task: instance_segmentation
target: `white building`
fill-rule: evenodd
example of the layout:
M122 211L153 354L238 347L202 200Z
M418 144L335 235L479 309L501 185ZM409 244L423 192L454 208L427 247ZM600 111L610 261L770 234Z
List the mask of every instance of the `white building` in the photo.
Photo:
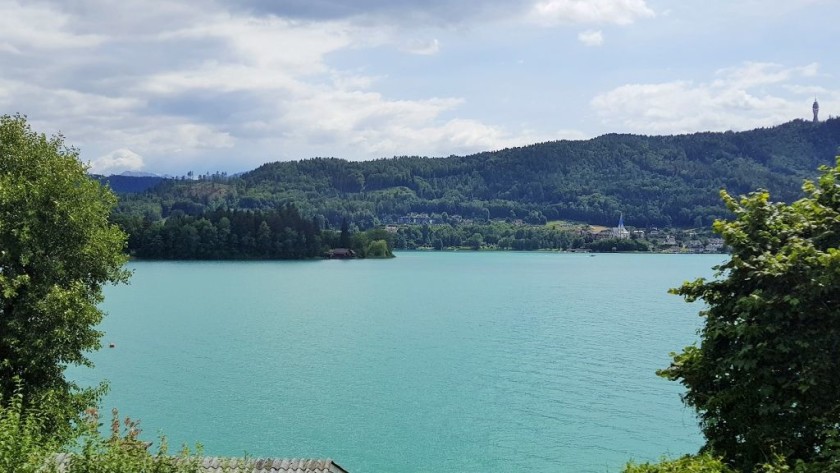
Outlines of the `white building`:
M621 213L619 221L618 226L612 229L612 237L619 239L626 239L630 238L631 234L624 226L623 221L623 213Z

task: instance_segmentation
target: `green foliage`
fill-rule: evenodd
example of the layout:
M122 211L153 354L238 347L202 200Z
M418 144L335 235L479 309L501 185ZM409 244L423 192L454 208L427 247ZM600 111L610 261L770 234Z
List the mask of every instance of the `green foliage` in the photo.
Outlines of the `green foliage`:
M577 247L575 242L579 236L573 230L544 226L521 226L501 221L496 222L461 225L404 226L399 228L394 239L394 249L415 249L419 247L432 247L436 249L457 248L479 249L484 245L493 245L496 249L509 250L539 250L543 249L564 250ZM582 244L584 240L580 240L577 245Z
M58 443L44 434L44 424L47 416L37 408L29 407L24 407L23 395L19 388L0 404L0 471L13 473L41 473L49 462L58 447Z
M626 239L608 238L610 239L605 239L594 241L585 246L595 252L611 252L615 251L624 252L642 252L649 251L649 245L645 242L640 240L625 238Z
M111 192L87 176L85 166L79 162L77 151L64 145L62 137L48 138L32 131L22 116L1 116L0 121L0 396L9 400L18 381L24 398L50 407L44 428L55 431L92 402L98 393L94 390L82 390L64 378L64 368L68 365L91 365L85 353L99 347L100 333L95 328L104 315L97 306L102 300L102 287L106 284L127 281L129 273L123 270L125 234L107 220L117 199Z
M121 422L115 409L111 425L111 435L107 438L100 433L97 410L88 409L82 422L76 425L69 439L61 440L44 432L44 423L50 416L38 405L25 406L23 395L19 390L0 406L0 471L7 473L111 473L193 473L204 471L200 467L200 446L192 453L185 448L175 455L169 454L165 438L161 437L156 454L149 451L149 444L139 439L140 430L137 422L127 418ZM60 466L57 462L62 458L66 459Z
M113 220L129 233L128 248L133 256L145 259L176 259L183 260L230 259L302 259L320 256L325 250L321 232L314 221L302 217L294 206L286 205L278 209L238 211L220 209L203 213L197 216L190 216L179 210L171 213L165 221L139 216L116 215Z
M366 250L365 257L370 258L390 258L394 256L389 248L386 240L375 240L370 242Z
M707 454L700 455L692 456L688 455L675 460L663 459L658 463L653 464L649 463L637 464L631 462L626 465L622 473L737 473L727 466L720 459Z
M347 232L342 232L328 231L322 232L323 240L327 248L346 248L351 249L357 258L389 258L394 257L393 252L395 240L394 234L388 232L383 229L373 229L361 232L350 232L348 224Z
M342 219L339 241L339 247L344 248L350 248L351 244L349 226L348 222L346 218Z
M150 445L139 439L139 422L127 418L121 420L116 409L112 410L111 435L107 438L102 436L99 430L100 425L97 410L90 409L86 420L80 428L75 449L76 453L70 456L69 462L65 467L65 473L191 473L204 471L201 467L200 447L196 447L196 453L192 453L186 447L174 456L169 453L165 437L160 438L158 449L154 454L149 451Z
M700 346L691 346L674 356L671 366L659 374L682 383L687 389L683 400L698 411L707 441L706 449L723 456L726 462L749 473L779 455L799 471L840 471L840 392L837 388L840 365L840 193L840 157L835 168L822 167L820 180L804 184L805 197L789 205L771 202L765 190L737 199L724 192L723 198L735 219L715 222L714 228L732 250L732 259L717 267L718 277L712 281L697 279L673 291L690 301L703 300L709 307L700 314L705 318Z

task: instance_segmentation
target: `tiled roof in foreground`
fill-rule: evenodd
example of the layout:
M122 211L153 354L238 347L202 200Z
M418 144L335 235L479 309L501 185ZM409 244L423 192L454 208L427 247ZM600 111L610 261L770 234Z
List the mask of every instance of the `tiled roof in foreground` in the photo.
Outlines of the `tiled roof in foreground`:
M324 460L316 459L265 459L247 460L207 457L202 460L202 466L207 473L349 473L329 459Z
M329 459L253 459L231 458L205 457L200 460L200 471L208 473L349 473L344 469ZM60 471L65 471L66 464L70 461L71 454L62 453L57 455L55 459Z

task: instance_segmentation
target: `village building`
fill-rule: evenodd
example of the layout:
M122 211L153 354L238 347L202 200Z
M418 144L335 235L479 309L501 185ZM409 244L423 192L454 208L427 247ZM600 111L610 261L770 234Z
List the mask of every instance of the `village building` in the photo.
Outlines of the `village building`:
M594 239L597 240L615 238L615 235L612 229L604 229L593 235Z
M710 238L707 242L705 249L706 252L711 253L719 253L723 252L724 242L722 238Z
M433 224L434 221L428 214L424 213L419 214L415 213L412 213L407 215L399 217L397 222L400 224L429 225Z

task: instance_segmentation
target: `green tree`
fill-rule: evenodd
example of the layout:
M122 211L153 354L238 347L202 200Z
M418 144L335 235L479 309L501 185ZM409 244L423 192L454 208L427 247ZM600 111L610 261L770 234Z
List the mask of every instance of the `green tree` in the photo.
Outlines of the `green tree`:
M465 245L469 247L474 250L479 250L484 243L484 238L481 233L475 232L465 241Z
M366 258L390 258L394 256L390 250L388 244L386 240L372 240L368 245L365 254Z
M340 232L339 245L342 248L350 248L351 244L351 237L349 228L349 224L346 218L343 218L342 220Z
M684 401L698 411L706 440L706 449L720 455L731 465L747 473L780 454L792 465L799 461L811 466L808 471L840 471L840 388L840 213L840 157L835 168L821 167L822 175L816 183L806 181L803 188L807 196L789 205L770 202L768 192L756 192L737 200L723 191L722 197L735 219L715 222L714 227L732 251L730 260L716 267L717 279L688 282L674 291L690 301L703 300L709 307L701 313L705 320L699 346L686 347L661 374L686 386Z
M350 246L346 247L351 249L355 252L357 256L362 258L366 257L370 241L366 233L354 233L351 239Z
M78 161L78 151L65 145L61 136L50 138L32 131L23 116L1 116L0 121L0 397L5 400L11 399L18 383L24 400L57 407L47 425L48 429L56 429L93 402L97 390L80 388L63 376L67 365L91 365L85 353L99 347L101 333L95 329L104 315L96 305L103 301L102 288L105 284L128 281L129 273L123 269L125 234L107 220L116 200L112 192L87 176L85 166Z
M272 246L272 238L271 231L267 222L263 220L258 228L256 236L257 246L260 256L267 257L271 254Z

